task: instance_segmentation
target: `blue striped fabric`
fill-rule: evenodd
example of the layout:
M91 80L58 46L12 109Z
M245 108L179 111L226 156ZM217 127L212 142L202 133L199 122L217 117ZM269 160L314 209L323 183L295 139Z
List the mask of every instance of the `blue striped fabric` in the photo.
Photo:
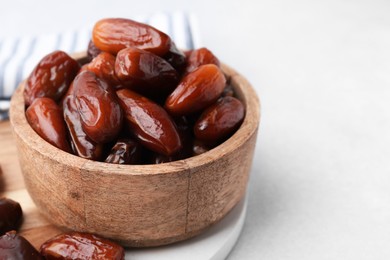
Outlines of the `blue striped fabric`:
M55 50L61 50L70 53L85 51L91 36L92 24L78 29L54 34L42 35L30 37L10 38L0 39L0 120L4 120L8 118L9 101L14 91L20 82L28 76L39 61L47 54ZM158 13L148 16L129 17L132 19L149 24L170 35L180 49L190 49L200 47L199 34L198 34L196 18L194 15L190 15L180 12L173 13Z

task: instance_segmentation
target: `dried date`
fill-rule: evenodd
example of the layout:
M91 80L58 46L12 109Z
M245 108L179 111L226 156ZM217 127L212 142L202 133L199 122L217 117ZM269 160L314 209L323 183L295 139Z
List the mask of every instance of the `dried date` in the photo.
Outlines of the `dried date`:
M66 92L73 79L76 75L80 67L77 62L64 52L60 51L55 51L45 56L38 64L27 79L24 91L24 97L26 105L29 106L37 97L49 97L56 101L60 100L61 98Z
M216 103L205 110L195 124L194 129L195 137L203 141L212 142L219 141L227 137L235 131L236 131L244 119L245 111L243 104L237 99L233 97L227 96L220 99Z
M120 18L108 18L98 21L94 26L92 34L92 39L94 43L100 50L116 54L121 50L128 47L134 47L148 51L157 55L162 56L166 54L170 48L171 40L168 35L148 25L136 22L132 20Z
M117 100L116 94L110 86L103 80L99 78L93 73L89 71L84 71L77 75L73 82L73 93L75 100L76 107L80 115L81 123L83 129L88 136L96 143L106 143L115 139L121 130L122 122L122 112Z
M21 207L19 203L7 198L0 198L0 235L1 235L9 231L18 229L22 221L23 215L23 213Z
M180 138L173 121L168 114L162 107L148 99L128 89L123 89L117 91L121 107L125 113L125 120L130 133L142 144L151 150L161 154L168 155L168 156L173 154L180 150L182 146Z
M79 112L77 110L73 94L73 86L72 84L62 102L62 105L64 118L68 129L71 140L71 144L74 149L75 154L83 158L94 160L98 161L101 160L104 152L104 146L95 142L88 137L83 129L81 125L81 121Z
M107 82L110 86L115 88L121 84L119 80L115 74L115 56L114 56L109 53L105 52L101 52L88 64L82 69L84 70L88 70L92 72L98 77L103 80Z
M125 86L135 91L144 95L150 96L167 95L175 88L179 80L179 76L176 70L164 59L152 53L131 47L121 50L117 55L115 65L115 72L117 76Z
M134 140L128 138L126 139L119 139L116 143L112 148L109 155L108 156L105 161L105 162L109 163L122 164L140 164L142 163L143 151L144 150L141 145L134 141Z
M61 234L47 241L41 245L40 251L43 256L48 260L62 259L63 260L90 259L124 260L124 249L120 246L110 241L91 234L75 232L70 232L72 233Z
M182 79L177 87L168 97L165 103L165 107L172 115L188 115L202 110L215 102L223 91L226 81L225 77L220 69L215 64L208 64L201 66L192 72L188 74Z
M27 108L26 113L26 118L30 125L34 130L40 136L45 140L58 148L67 152L72 152L67 138L67 132L62 112L60 107L56 104L54 100L45 97L41 97L34 100L32 104Z
M3 260L42 260L44 259L34 247L23 237L16 234L16 232L9 232L4 235L0 237L0 259Z
M192 51L188 53L187 64L186 69L186 73L192 72L193 71L197 68L202 65L210 64L214 64L219 67L220 67L220 62L216 56L209 50L206 48L199 48L201 49L192 50Z

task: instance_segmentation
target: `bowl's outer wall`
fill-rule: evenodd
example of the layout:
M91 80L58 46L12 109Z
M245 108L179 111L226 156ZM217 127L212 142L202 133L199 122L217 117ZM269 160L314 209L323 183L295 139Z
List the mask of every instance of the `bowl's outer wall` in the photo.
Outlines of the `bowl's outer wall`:
M246 117L241 127L230 139L211 151L189 159L166 164L143 166L128 166L107 164L87 160L67 154L44 141L30 128L24 114L23 83L16 91L11 102L10 118L16 140L20 164L27 189L38 208L47 218L55 224L69 229L95 233L119 241L126 246L153 246L166 244L189 238L199 233L226 215L239 201L245 193L251 167L260 117L259 102L255 93L248 82L233 70L225 65L224 69L241 100L246 104Z

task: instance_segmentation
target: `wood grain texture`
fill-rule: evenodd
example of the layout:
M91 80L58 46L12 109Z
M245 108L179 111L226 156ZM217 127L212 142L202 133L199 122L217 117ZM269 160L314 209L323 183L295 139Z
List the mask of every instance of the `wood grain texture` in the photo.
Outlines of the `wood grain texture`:
M38 214L30 199L24 206L32 212L27 216L22 232L39 242L44 238L32 232L36 227L42 232L52 235L60 230L48 224L47 220L62 228L95 233L120 242L124 245L140 247L163 245L186 239L198 234L225 216L237 203L245 193L252 161L260 117L259 102L256 94L248 82L235 71L224 64L223 69L228 76L239 98L246 104L246 117L240 129L227 141L208 152L198 156L170 163L155 165L115 165L91 161L68 154L43 141L31 128L25 119L22 93L23 83L18 89L12 99L10 116L25 185L36 206L45 218ZM4 161L5 185L16 191L21 190L20 196L28 197L23 187L23 182L18 171L16 177L9 173L8 160L18 165L14 157ZM35 215L31 221L27 219ZM10 134L6 129L5 135Z

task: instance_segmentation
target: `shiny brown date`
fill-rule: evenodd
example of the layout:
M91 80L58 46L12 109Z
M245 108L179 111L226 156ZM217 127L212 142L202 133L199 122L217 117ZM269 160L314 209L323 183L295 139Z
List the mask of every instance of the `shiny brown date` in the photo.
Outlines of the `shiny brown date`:
M120 164L140 164L142 161L143 152L143 148L138 143L133 140L126 138L128 139L119 139L116 143L112 148L110 153L106 159L105 162L109 163Z
M44 259L34 247L23 237L18 235L14 232L9 232L4 235L0 237L0 259L3 260L42 260Z
M26 118L30 125L34 130L40 136L45 140L58 148L67 152L72 152L67 138L67 132L66 127L62 113L61 108L50 98L42 97L34 100L32 104L27 108L26 113Z
M200 66L203 65L210 64L214 64L219 67L220 66L220 62L216 56L209 50L206 48L199 48L201 49L196 49L191 51L188 56L187 60L186 73L188 73L194 70Z
M155 152L166 155L171 155L181 149L182 144L178 133L172 120L165 110L162 107L146 98L128 89L122 89L117 92L122 109L125 111L125 115L127 126L131 134L142 144L146 147Z
M239 127L242 122L244 118L245 110L243 104L237 99L233 97L227 96L220 99L216 103L205 110L195 124L194 129L195 137L203 141L211 142L215 141L219 141L227 137L235 131Z
M84 71L77 75L73 82L74 93L75 103L80 116L82 128L88 136L96 143L106 143L115 139L121 130L122 122L122 112L117 100L116 94L107 83L99 78L93 73L89 71Z
M46 260L51 260L58 259L65 260L88 259L124 260L124 249L120 246L108 240L87 233L71 232L72 233L61 234L47 241L41 245L40 250L41 255L45 257Z
M94 73L96 76L105 81L112 87L116 87L120 85L120 81L118 79L115 74L115 56L114 56L109 53L105 52L101 52L88 64L82 69L84 70L88 70Z
M75 154L83 158L94 160L98 161L102 159L104 148L102 144L98 144L90 139L86 134L81 125L80 115L77 110L76 105L74 101L73 90L73 85L71 85L68 92L62 101L62 105L64 118L66 123L74 150Z
M94 43L100 50L116 54L121 50L128 47L134 47L145 50L160 56L164 55L169 51L171 41L168 35L148 25L136 22L132 20L119 18L109 18L98 21L95 25L92 34L92 39Z
M23 217L23 213L20 204L10 199L6 198L0 198L0 235L1 235L9 231L18 229L21 223Z
M179 80L179 76L175 69L164 59L152 53L131 47L121 50L117 55L115 65L115 73L125 86L137 92L148 96L152 95L154 96L158 95L169 94L176 86Z
M186 75L180 82L176 89L170 94L165 103L165 108L174 115L188 115L202 110L215 102L223 91L226 81L225 77L220 69L215 64L208 64L201 66L192 72Z
M75 77L79 69L79 65L77 62L64 52L60 51L55 51L44 57L38 64L27 79L24 91L24 97L26 105L29 106L33 101L35 99L39 97L49 97L56 101L60 100L67 90L74 77Z

